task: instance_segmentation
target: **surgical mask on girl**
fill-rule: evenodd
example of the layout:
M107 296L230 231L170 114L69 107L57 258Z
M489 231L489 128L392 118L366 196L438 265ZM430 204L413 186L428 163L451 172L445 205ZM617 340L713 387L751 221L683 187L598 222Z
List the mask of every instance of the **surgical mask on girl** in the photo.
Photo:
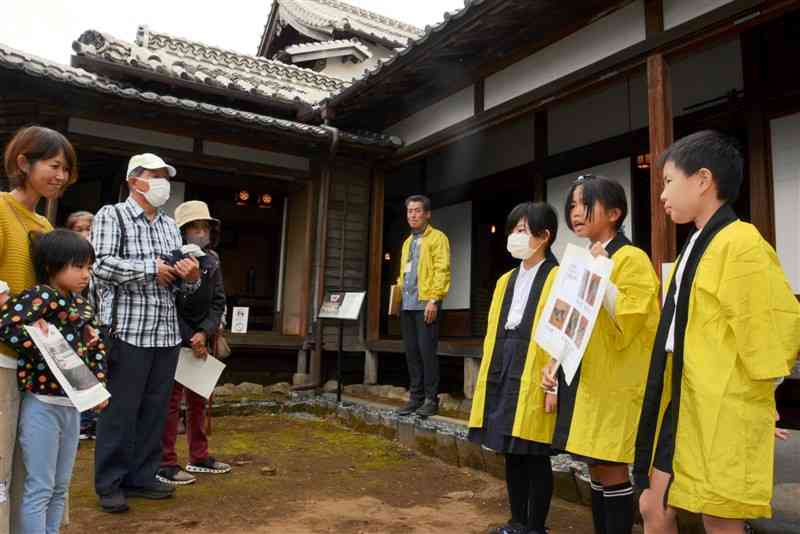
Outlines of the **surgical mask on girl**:
M157 208L163 206L169 199L171 191L171 185L169 181L163 178L150 178L148 182L149 186L149 191L145 192L139 191L152 206Z
M516 232L509 235L507 241L507 250L515 259L526 260L535 254L541 246L541 244L533 250L530 246L530 234Z

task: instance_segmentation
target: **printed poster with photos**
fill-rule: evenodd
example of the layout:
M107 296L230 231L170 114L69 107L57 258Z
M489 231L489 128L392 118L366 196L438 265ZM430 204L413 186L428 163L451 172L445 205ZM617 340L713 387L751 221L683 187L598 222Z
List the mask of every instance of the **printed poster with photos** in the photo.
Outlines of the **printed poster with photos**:
M100 383L89 368L72 348L62 334L54 325L48 323L48 335L41 332L37 326L24 326L27 332L43 357L47 366L77 410L81 412L92 409L110 397L110 394L102 383Z
M601 257L593 258L589 250L568 244L552 289L544 308L542 318L539 323L535 335L536 342L557 361L563 369L567 384L571 384L579 366L592 332L610 280L613 264L609 258Z

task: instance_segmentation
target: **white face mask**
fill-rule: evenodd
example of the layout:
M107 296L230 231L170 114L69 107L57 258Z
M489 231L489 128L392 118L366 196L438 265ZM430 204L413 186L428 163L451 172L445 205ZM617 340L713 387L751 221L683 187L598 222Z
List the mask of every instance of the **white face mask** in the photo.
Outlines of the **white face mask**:
M515 259L526 260L532 256L540 247L534 249L530 248L530 235L526 233L522 233L514 232L508 236L507 243L507 250Z
M171 185L169 181L163 178L152 178L148 180L149 188L148 192L139 191L152 206L157 208L163 206L169 199L171 191Z

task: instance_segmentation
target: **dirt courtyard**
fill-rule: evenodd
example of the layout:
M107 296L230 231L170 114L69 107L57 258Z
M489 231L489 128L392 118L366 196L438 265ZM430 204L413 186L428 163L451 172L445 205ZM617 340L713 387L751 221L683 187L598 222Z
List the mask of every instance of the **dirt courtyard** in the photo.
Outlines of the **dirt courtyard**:
M391 534L448 532L480 533L508 519L504 482L470 469L460 469L405 449L396 443L377 436L361 434L328 421L265 415L215 418L210 448L216 457L234 464L234 471L227 475L199 475L197 484L178 488L175 498L163 501L130 500L131 512L115 515L101 512L92 488L94 442L81 443L71 491L71 525L61 531L70 534L91 532L121 534L163 532L198 533L384 533ZM552 534L592 532L589 510L554 498L549 520ZM185 436L180 436L179 458L186 460Z

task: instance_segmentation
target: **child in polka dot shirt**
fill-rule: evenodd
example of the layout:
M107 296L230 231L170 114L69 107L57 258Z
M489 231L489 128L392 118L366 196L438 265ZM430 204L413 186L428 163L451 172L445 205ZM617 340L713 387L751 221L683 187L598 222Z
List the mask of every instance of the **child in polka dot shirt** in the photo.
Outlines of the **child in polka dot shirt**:
M88 284L94 253L91 244L76 233L66 230L57 230L35 238L32 243L34 264L39 285L12 296L0 307L0 339L16 350L18 355L17 375L22 397L18 436L26 472L20 512L21 532L58 532L64 510L66 496L79 441L79 413L66 395L25 329L25 325L35 325L46 332L48 323L55 326L97 379L104 384L106 380L105 346L92 307L80 293ZM102 411L108 401L95 408Z

